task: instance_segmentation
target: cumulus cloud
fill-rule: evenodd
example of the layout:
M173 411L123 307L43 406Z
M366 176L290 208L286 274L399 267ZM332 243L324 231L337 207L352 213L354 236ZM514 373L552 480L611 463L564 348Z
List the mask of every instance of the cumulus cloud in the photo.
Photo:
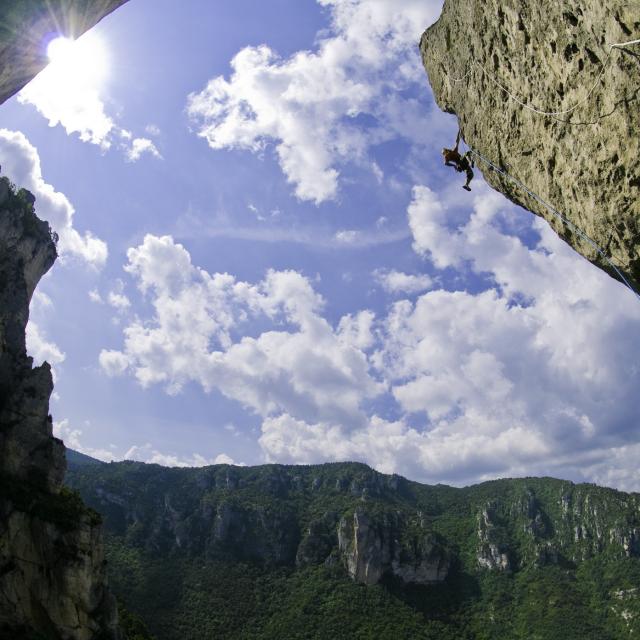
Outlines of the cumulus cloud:
M503 476L546 474L611 485L630 490L640 489L636 460L640 439L635 429L640 415L636 398L640 374L640 310L633 295L573 252L541 221L532 222L540 241L530 249L510 230L513 216L520 215L511 204L488 190L477 188L471 212L451 194L439 195L425 187L417 187L408 210L416 250L440 269L455 267L489 280L482 292L431 290L414 301L400 299L375 326L376 350L370 360L398 405L401 418L386 421L371 411L368 425L350 427L334 421L308 421L284 413L263 420L260 443L269 461L314 463L329 460L364 459L381 471L401 473L428 481L460 484Z
M374 344L375 340L373 329L375 318L375 314L369 310L363 310L354 315L349 314L342 317L338 326L338 334L341 340L347 344L352 345L358 349L365 350L369 348Z
M99 304L103 304L104 302L101 295L100 294L97 289L93 289L88 292L89 299L93 302Z
M118 125L113 116L109 115L104 94L105 81L108 71L108 53L101 39L93 32L87 32L72 43L67 42L57 49L57 54L45 69L41 72L18 93L18 103L32 105L46 119L51 127L62 126L68 135L77 134L80 140L99 146L104 152L115 145L123 151L128 161L135 162L145 154L161 159L159 151L153 142L146 138L134 138L130 132ZM147 128L149 135L156 135L157 128L150 124Z
M453 195L438 195L426 187L416 187L408 212L415 250L443 270L455 265L474 276L476 291L434 289L415 297L419 286L434 287L432 282L402 273L381 272L378 276L394 291L410 292L413 298L397 300L382 318L367 309L343 316L334 328L323 316L323 301L306 278L294 271L271 272L258 284L239 281L229 274L211 274L193 265L186 249L168 237L147 236L141 245L129 251L127 269L153 306L153 314L145 320L137 319L125 327L123 349L101 352L101 365L111 376L130 371L143 385L162 384L172 394L193 380L207 390L215 388L262 417L261 447L267 460L279 462L313 462L352 459L364 460L382 471L403 473L422 480L464 483L499 476L540 473L639 488L640 477L628 463L639 445L634 428L639 416L636 398L640 372L640 310L631 294L569 249L543 222L534 221L531 231L540 237L536 246L526 247L511 230L514 207L488 190L476 188L471 211ZM379 415L381 399L396 407L394 419ZM613 460L629 465L615 473L606 470ZM478 292L478 275L485 283Z
M26 342L28 354L34 359L34 365L38 366L46 361L54 367L64 361L66 356L62 350L53 342L46 339L38 325L33 321L29 321L26 328Z
M53 432L54 436L63 440L66 447L100 460L108 462L118 459L112 450L85 446L81 440L83 435L83 431L72 426L67 418L53 423Z
M187 109L198 128L198 132L213 149L243 149L255 152L262 151L269 142L274 142L279 163L288 181L293 184L297 198L318 203L335 198L338 191L341 164L356 162L370 167L377 181L384 179L380 168L366 157L369 147L394 137L415 138L424 127L423 107L414 99L403 97L402 90L414 85L420 76L417 43L422 32L439 14L441 2L418 0L317 0L331 12L331 30L319 37L317 51L299 51L285 60L266 45L242 49L231 61L232 73L228 80L221 76L212 79L202 91L189 96ZM372 121L369 127L361 125L364 115Z
M115 350L109 350L103 349L99 355L99 363L104 372L110 377L121 375L126 371L129 365L129 359L122 352Z
M116 445L111 445L109 449L91 447L84 444L85 440L83 430L73 427L68 419L53 422L53 430L54 436L63 440L66 447L105 462L120 460L133 460L150 464L157 464L170 467L200 467L217 464L223 464L245 466L243 462L237 462L231 457L225 453L220 453L214 456L208 457L196 452L186 456L162 452L149 443L142 445L133 445L122 454L116 453Z
M189 381L199 382L205 390L216 389L263 417L283 412L308 420L331 419L351 424L366 419L360 407L362 401L379 393L382 387L368 374L367 357L356 345L367 341L368 319L365 313L350 324L345 320L337 331L319 314L324 303L307 278L294 271L270 271L262 282L255 284L239 281L228 274L211 274L193 265L189 253L169 236L159 237L147 235L142 245L129 250L126 270L136 279L139 289L148 296L155 312L148 321L134 320L124 330L124 347L120 350L103 350L99 357L102 368L112 376L130 370L142 385L162 384L171 393L177 393ZM270 323L272 328L252 337L245 334L254 320Z
M348 244L355 244L359 242L361 235L357 230L338 230L334 236L335 240L339 243Z
M106 54L103 43L93 34L87 33L74 43L58 47L55 59L26 86L18 95L18 102L32 104L48 121L50 126L62 125L68 134L77 133L82 141L98 145L104 149L108 148L111 143L110 136L115 127L113 119L107 115L100 91L106 72Z
M410 294L420 293L432 287L433 281L427 274L408 274L395 270L383 270L374 271L374 277L384 290L392 294L399 294L403 293Z
M35 208L39 217L48 221L52 228L59 236L58 247L62 257L66 255L76 256L97 267L102 266L107 258L107 246L105 242L95 237L89 232L79 233L73 225L75 210L68 198L43 179L39 155L36 149L21 132L0 129L0 164L3 173L9 177L17 186L26 188L33 193L36 198Z
M403 420L387 421L374 415L366 427L348 429L341 425L327 422L307 423L285 414L263 421L260 444L270 462L318 464L329 460L363 460L385 473L396 473L433 482L449 481L459 484L469 479L478 480L483 472L492 475L505 468L498 460L530 460L547 452L545 445L524 429L507 428L494 439L490 448L481 436L456 434L446 437L441 434L433 434L410 427Z
M129 161L132 162L138 161L143 154L148 154L156 158L161 159L162 157L155 144L149 138L134 138L131 143L130 147L126 150L126 156Z
M633 295L573 252L539 219L532 224L541 237L536 247L530 249L508 230L511 216L520 215L506 200L487 190L477 189L472 213L460 214L453 197L443 199L426 187L416 187L408 218L414 235L414 248L440 268L465 265L474 273L488 277L493 285L475 295L464 291L430 291L413 303L407 300L396 303L385 320L383 345L373 360L389 381L394 398L406 413L424 415L427 430L422 440L431 452L439 451L461 475L506 474L534 468L557 471L566 465L579 478L578 461L595 452L635 444L637 438L632 427L640 416L635 398L640 372L636 364L640 355L640 310Z
M174 393L191 380L236 400L263 418L260 444L267 460L284 463L359 459L385 472L397 472L428 481L460 484L499 476L546 474L640 489L634 456L640 444L635 427L640 416L636 395L640 376L640 310L632 294L570 250L542 221L533 221L527 246L516 236L513 217L523 214L479 184L470 208L453 193L437 194L423 185L415 188L408 212L415 250L438 270L458 267L460 290L431 288L419 295L407 273L391 276L392 290L411 292L411 299L398 299L382 317L364 309L342 317L334 328L323 316L323 301L299 272L270 272L261 283L242 282L228 274L210 274L192 264L188 251L168 237L147 236L143 244L129 251L127 269L154 309L150 317L133 321L125 329L122 349L101 353L103 368L114 375L129 371L144 385L161 384Z
M163 453L153 447L150 443L141 446L135 445L130 448L124 455L124 459L129 460L134 460L151 464L157 464L172 467L200 467L221 464L245 466L243 463L239 463L225 453L221 453L211 458L208 458L198 453L194 453L190 456L182 456Z

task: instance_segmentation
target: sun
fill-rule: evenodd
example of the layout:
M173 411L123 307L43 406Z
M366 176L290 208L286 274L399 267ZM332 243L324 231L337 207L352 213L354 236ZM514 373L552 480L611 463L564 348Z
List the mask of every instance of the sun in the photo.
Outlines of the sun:
M93 34L89 33L75 40L64 37L55 37L49 44L47 48L47 55L50 61L47 71L47 75L51 76L62 85L71 85L97 88L105 79L108 67L108 62L106 50L101 40Z

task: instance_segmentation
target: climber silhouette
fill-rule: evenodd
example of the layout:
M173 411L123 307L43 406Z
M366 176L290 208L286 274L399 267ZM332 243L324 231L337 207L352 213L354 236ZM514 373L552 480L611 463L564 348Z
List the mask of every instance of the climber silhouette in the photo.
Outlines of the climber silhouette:
M470 150L463 155L459 154L459 145L461 138L461 132L459 131L457 135L455 149L442 148L442 153L445 165L454 167L457 172L466 172L466 183L461 187L468 191L472 191L469 185L474 176L472 168L474 165Z

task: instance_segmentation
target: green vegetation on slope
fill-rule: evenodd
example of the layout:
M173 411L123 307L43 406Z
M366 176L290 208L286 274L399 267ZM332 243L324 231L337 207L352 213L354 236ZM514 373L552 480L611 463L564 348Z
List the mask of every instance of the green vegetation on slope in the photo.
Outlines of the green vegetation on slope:
M348 463L301 467L268 466L249 468L218 466L201 469L170 469L138 463L114 463L73 468L68 479L88 503L105 517L111 586L129 610L141 616L159 640L221 638L247 639L304 638L431 638L458 640L612 640L640 637L639 496L591 486L548 479L499 480L463 489L423 485L376 473L364 465ZM387 562L378 584L366 586L350 579L347 558L373 563L386 554L411 567L425 559L424 547L449 559L447 579L436 584L406 584ZM355 536L352 524L355 514L366 514L370 536L359 538L357 547L339 540L338 530Z

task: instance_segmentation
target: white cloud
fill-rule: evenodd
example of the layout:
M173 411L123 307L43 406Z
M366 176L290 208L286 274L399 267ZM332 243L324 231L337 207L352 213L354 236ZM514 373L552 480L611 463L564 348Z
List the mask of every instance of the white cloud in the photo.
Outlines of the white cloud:
M63 440L66 447L94 458L107 462L117 459L117 458L110 449L88 447L82 444L81 439L83 434L82 430L73 428L70 424L68 419L64 419L53 423L53 432L54 436Z
M481 188L476 191L472 215L456 210L456 196L442 199L425 187L417 187L408 213L414 237L414 247L440 268L466 265L471 271L490 277L495 286L475 295L466 292L432 291L420 297L415 304L405 300L395 304L385 321L384 344L373 359L389 381L396 400L405 411L422 413L428 419L424 442L448 460L457 473L471 475L521 473L536 467L548 472L567 466L576 477L580 475L576 462L559 464L572 452L576 461L587 453L632 445L638 440L631 427L639 419L636 388L640 378L640 309L632 294L574 253L540 220L532 224L542 236L538 246L531 250L507 231L511 216L520 214L500 196ZM466 443L472 443L477 454L465 459Z
M104 152L115 144L125 153L126 160L133 162L146 154L158 158L162 157L154 143L149 138L134 138L130 132L120 126L107 111L105 92L105 81L108 73L109 57L105 45L95 32L89 31L64 48L62 55L57 57L19 92L17 98L21 104L31 104L46 119L51 127L61 125L68 135L78 134L80 140L99 146ZM153 125L148 125L145 130L151 135L159 135L159 129Z
M167 236L160 238L148 235L141 246L129 250L127 270L137 279L139 288L148 295L154 309L154 317L146 322L135 320L124 329L124 348L120 351L102 350L100 361L107 374L116 375L130 369L142 385L163 384L170 393L177 393L188 381L197 381L207 390L215 388L264 417L282 411L308 419L326 418L353 423L364 420L360 402L379 393L382 388L368 374L367 357L352 343L366 340L367 320L366 314L355 321L361 328L346 330L346 320L337 333L319 314L323 302L306 278L294 271L270 271L262 282L255 284L239 281L227 274L210 274L192 265L187 251ZM255 337L237 337L239 330L247 328L253 319L269 322L274 326Z
M331 11L331 36L323 31L316 51L300 51L284 60L266 45L244 48L231 60L232 74L228 80L221 76L212 79L203 91L189 95L188 112L197 124L199 133L213 149L237 148L258 152L273 140L280 165L288 181L294 184L297 198L318 203L337 197L340 165L350 162L370 164L379 181L383 174L366 158L369 147L398 135L409 139L418 137L425 126L423 108L416 100L402 97L401 90L416 84L421 76L417 45L420 35L439 14L441 2L420 0L318 0ZM367 129L361 125L358 116L370 116L372 123Z
M150 139L144 138L134 138L131 142L131 146L127 149L126 154L127 159L132 162L138 161L143 154L148 154L156 158L161 159L162 157L156 146Z
M356 230L340 230L335 233L335 239L338 243L351 244L355 244L359 241L361 234Z
M211 458L208 458L198 453L194 453L190 456L182 456L163 453L153 447L150 443L141 446L135 445L131 447L124 455L124 460L134 460L151 464L157 464L170 467L200 467L221 464L246 466L242 463L235 462L231 457L224 453L221 453Z
M107 115L100 91L106 72L106 52L100 39L93 34L88 33L81 37L65 52L53 61L30 82L18 95L18 102L32 104L48 121L50 126L62 125L68 134L77 133L82 141L93 143L106 150L111 144L110 136L115 127L113 119Z
M171 467L200 467L218 464L245 466L243 462L237 462L227 454L221 453L208 458L199 453L194 453L189 456L185 456L163 453L149 443L142 445L133 445L123 454L114 453L115 445L111 445L110 449L90 447L84 444L83 431L72 426L67 418L53 423L53 430L54 436L63 440L66 447L100 460L107 462L118 460L132 460Z
M350 345L362 350L370 348L374 343L373 326L375 319L375 314L369 310L363 310L354 315L346 315L341 318L338 328L338 334L341 340Z
M413 294L422 292L432 287L433 282L429 276L425 274L416 275L408 274L394 270L383 270L374 271L374 277L386 292L393 294L397 294L402 293Z
M25 333L27 353L33 358L35 367L47 361L51 367L54 384L57 376L57 366L66 360L66 355L56 343L47 338L46 333L42 328L42 323L46 323L46 319L51 313L53 309L53 302L49 296L36 288L32 298L29 311L29 318Z
M127 296L122 293L112 291L108 294L108 298L107 298L109 305L119 310L125 310L130 307L131 303Z
M91 301L98 304L103 304L103 300L100 294L96 289L93 289L89 291L88 295Z
M103 350L99 353L99 364L106 374L111 377L121 375L126 371L129 365L129 359L121 352L113 350Z
M53 342L48 341L43 335L39 327L34 321L30 320L27 325L26 330L26 337L27 351L30 356L34 358L34 363L37 367L45 361L54 367L58 364L62 363L66 357L63 351Z
M59 236L58 248L63 258L67 255L77 256L91 264L99 267L105 263L107 256L107 245L89 232L81 234L73 227L75 209L65 195L57 191L43 179L38 152L22 133L0 128L0 165L4 174L8 176L15 184L31 191L36 198L35 209L38 216L47 221Z
M260 444L267 460L279 462L317 462L327 460L360 459L382 470L435 482L467 483L498 476L544 474L601 482L639 489L640 478L631 462L640 443L635 427L640 416L637 398L640 369L640 310L634 297L568 248L543 223L535 221L530 234L540 233L538 245L528 249L512 232L513 207L479 185L474 189L473 210L453 191L440 196L424 187L416 188L408 212L416 250L442 270L457 265L461 282L470 273L471 291L430 290L413 300L397 300L382 318L367 309L341 317L335 329L322 316L323 302L307 279L297 272L270 272L261 283L242 282L228 274L211 274L192 265L189 253L169 237L147 236L143 244L129 251L127 269L154 307L151 317L133 320L125 329L123 350L102 352L101 362L109 373L131 372L144 385L161 384L174 393L190 380L223 393L262 417ZM415 281L402 272L389 279L410 290ZM380 417L382 406L392 407L393 419Z
M533 434L519 428L507 428L491 440L481 435L452 434L446 437L409 427L402 421L388 422L374 415L365 428L347 429L335 423L320 422L309 424L285 414L263 421L260 444L270 462L314 464L328 461L359 460L365 461L384 473L397 473L429 481L446 481L460 483L468 479L477 479L481 471L498 471L504 468L503 460L515 461L526 460L549 453L543 442Z
M373 173L378 183L380 184L383 182L384 178L384 173L378 164L374 161L371 166L372 170Z
M405 417L389 422L372 413L366 426L350 426L328 420L309 421L284 413L264 419L260 443L268 460L283 463L359 459L385 472L396 472L429 481L460 484L504 476L551 475L598 482L630 490L640 489L636 460L640 442L635 426L640 416L637 395L640 371L640 310L633 295L569 249L543 222L535 221L533 227L541 236L538 246L531 250L509 231L512 216L523 216L502 198L478 185L471 213L454 192L442 198L425 187L417 187L408 211L416 250L442 269L455 266L490 279L488 288L475 294L463 291L430 290L415 301L398 300L374 331L377 348L371 359Z

